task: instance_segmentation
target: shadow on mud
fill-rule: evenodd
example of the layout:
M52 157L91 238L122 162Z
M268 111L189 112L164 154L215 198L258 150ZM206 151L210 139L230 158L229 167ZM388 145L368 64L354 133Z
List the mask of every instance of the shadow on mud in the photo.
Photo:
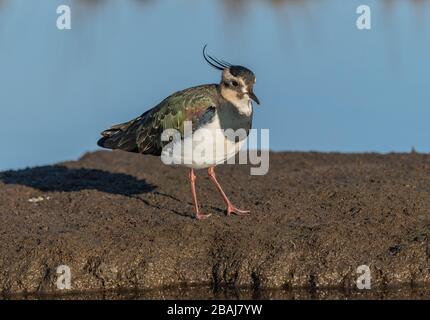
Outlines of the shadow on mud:
M96 190L108 193L129 196L153 191L155 187L144 180L140 180L130 175L99 170L82 168L77 169L59 165L54 165L50 166L44 166L13 171L0 172L0 181L6 184L16 184L28 186L46 192L52 191L67 192L86 190Z

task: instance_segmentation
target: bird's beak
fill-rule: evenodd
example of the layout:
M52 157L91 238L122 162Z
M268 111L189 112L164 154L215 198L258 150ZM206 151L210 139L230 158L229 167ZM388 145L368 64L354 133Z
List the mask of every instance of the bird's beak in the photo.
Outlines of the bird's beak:
M259 105L260 103L259 99L257 97L254 93L252 89L248 92L249 97Z

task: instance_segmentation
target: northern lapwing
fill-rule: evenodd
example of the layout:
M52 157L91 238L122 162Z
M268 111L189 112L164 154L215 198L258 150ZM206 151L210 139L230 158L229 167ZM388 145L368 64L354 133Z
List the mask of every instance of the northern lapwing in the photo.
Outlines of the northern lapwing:
M242 66L231 64L208 55L205 50L206 45L203 49L203 58L214 68L222 71L221 83L202 85L186 89L175 93L166 98L157 105L131 121L113 126L101 133L102 137L98 142L99 146L111 149L118 149L130 152L160 156L167 152L172 154L174 158L184 165L190 168L189 176L196 219L205 219L211 215L200 212L197 200L195 184L196 180L195 169L207 168L209 177L216 187L227 206L227 215L235 214L239 216L250 212L239 209L232 204L223 190L216 177L214 167L235 156L245 142L252 124L253 109L251 99L259 105L259 101L253 91L256 78L252 71ZM194 143L196 137L203 132L212 134L212 139L206 139L202 148L214 150L223 150L220 152L208 152L209 156L195 157L196 148L193 143L191 148L176 148L171 139L166 141L161 136L166 129L176 129L180 134L180 142L184 145L191 139ZM241 136L232 138L224 132L230 128L233 132L241 130L246 133ZM191 124L191 135L186 135L184 127L187 122ZM172 150L180 150L178 153Z

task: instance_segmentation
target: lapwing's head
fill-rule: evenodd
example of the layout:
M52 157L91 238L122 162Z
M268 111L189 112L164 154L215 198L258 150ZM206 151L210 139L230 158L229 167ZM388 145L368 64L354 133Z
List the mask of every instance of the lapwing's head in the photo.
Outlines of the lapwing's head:
M213 67L222 71L221 84L220 82L221 95L227 100L236 105L244 103L248 104L251 99L260 105L260 101L254 93L253 88L256 81L256 77L252 71L245 67L231 64L222 60L212 57L205 52L206 44L203 49L203 55L206 61Z

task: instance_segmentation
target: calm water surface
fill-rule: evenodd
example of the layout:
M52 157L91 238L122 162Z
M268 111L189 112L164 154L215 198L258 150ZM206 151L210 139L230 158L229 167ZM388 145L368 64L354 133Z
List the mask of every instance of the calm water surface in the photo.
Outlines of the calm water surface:
M0 0L0 141L2 148L0 156L0 170L45 164L77 158L84 152L97 149L96 142L102 129L137 116L174 91L198 84L217 82L220 74L206 65L201 58L201 47L208 42L210 53L232 62L245 65L254 70L258 79L255 89L263 105L255 110L254 127L271 129L270 145L273 150L308 150L354 152L371 151L409 151L413 147L422 152L430 152L430 92L428 85L430 46L430 0L366 0L372 10L372 30L359 32L355 25L357 7L362 1L348 0L231 1L115 0L70 0L54 1ZM72 31L56 30L56 6L67 3L72 8Z
M225 299L232 300L247 300L251 299L256 300L307 300L311 299L330 300L336 299L349 300L372 299L372 300L405 299L421 299L426 300L430 299L430 289L423 287L401 287L382 290L373 289L371 290L355 290L319 289L315 290L301 289L290 290L272 289L268 289L256 291L248 289L221 289L215 292L211 287L203 286L198 287L182 288L172 288L155 290L137 291L113 291L82 293L69 293L53 295L33 294L0 297L0 299L29 299L33 300L60 299L80 299L121 300L125 299L142 300L154 299L158 300L187 299L221 300Z

